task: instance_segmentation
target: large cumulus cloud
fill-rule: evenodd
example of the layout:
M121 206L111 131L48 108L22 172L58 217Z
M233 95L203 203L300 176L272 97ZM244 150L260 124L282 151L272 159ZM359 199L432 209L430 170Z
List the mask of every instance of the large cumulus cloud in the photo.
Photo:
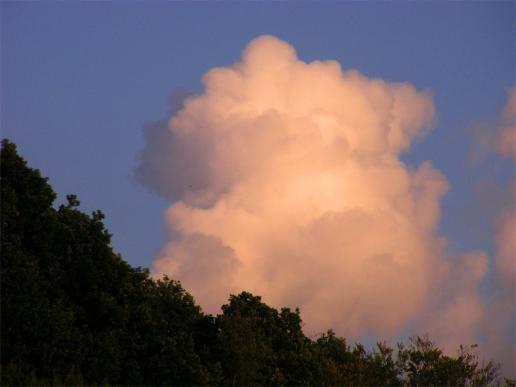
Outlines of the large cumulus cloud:
M392 83L367 77L354 70L343 70L337 61L317 61L306 63L298 59L292 46L270 35L255 39L245 48L239 61L231 66L212 69L203 77L203 93L185 99L181 108L167 121L150 130L160 134L150 141L139 171L141 179L170 199L171 205L165 215L171 238L154 259L153 270L180 279L186 287L209 312L215 312L231 293L247 290L262 295L267 303L300 307L309 332L318 332L331 327L344 336L357 338L370 333L392 338L408 326L415 324L444 338L469 339L477 335L485 310L477 290L488 269L488 258L481 252L447 254L446 239L436 235L440 214L440 199L449 187L446 178L428 161L413 169L401 161L400 154L434 125L435 110L431 94L406 83Z

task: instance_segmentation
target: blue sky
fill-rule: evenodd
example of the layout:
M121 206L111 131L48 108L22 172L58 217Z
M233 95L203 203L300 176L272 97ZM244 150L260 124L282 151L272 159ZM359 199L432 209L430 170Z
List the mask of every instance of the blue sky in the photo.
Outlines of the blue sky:
M177 89L198 92L202 74L212 67L230 64L237 59L242 49L252 38L264 34L275 35L293 45L302 60L337 59L344 68L355 68L369 77L378 77L390 81L406 81L433 93L438 116L437 127L404 157L409 164L417 165L423 160L431 160L448 178L452 189L444 198L441 232L448 236L452 248L467 249L482 247L491 250L490 241L475 237L462 227L461 215L472 200L474 183L479 178L501 179L512 173L511 165L494 160L480 168L467 163L472 134L466 129L474 123L495 119L506 98L506 88L514 85L514 2L194 2L5 2L1 3L1 82L1 135L13 140L32 166L40 168L60 195L60 202L68 192L78 194L84 210L102 209L106 214L106 222L113 235L113 246L133 265L149 266L154 253L164 242L163 213L168 203L140 185L131 178L144 144L142 128L145 123L160 120L168 115L168 97Z

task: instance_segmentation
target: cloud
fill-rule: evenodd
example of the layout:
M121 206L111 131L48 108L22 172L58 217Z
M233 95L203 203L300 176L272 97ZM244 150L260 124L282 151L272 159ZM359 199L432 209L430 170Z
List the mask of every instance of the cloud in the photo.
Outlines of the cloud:
M483 251L474 251L466 253L448 254L448 261L440 267L442 271L436 277L435 287L432 296L421 315L416 318L416 326L418 331L428 333L437 340L439 345L447 351L453 353L462 344L478 343L480 337L483 332L486 313L486 308L479 291L479 287L488 272L488 257Z
M508 96L507 101L503 109L502 108L500 123L495 140L495 148L501 155L509 157L516 157L516 89L512 88L508 90Z
M485 161L485 165L477 165L477 167L491 166L491 174L488 178L481 174L477 175L476 188L472 202L467 208L468 233L481 228L482 233L475 233L477 238L486 237L494 242L494 250L489 260L492 280L490 288L491 293L487 298L484 315L479 320L481 325L485 351L488 356L502 361L503 374L516 377L516 331L516 187L514 158L516 154L516 88L508 88L507 93L507 100L496 119L473 127L473 156L479 161ZM507 177L506 170L511 172Z
M495 222L494 233L496 245L496 251L493 261L495 280L494 293L490 302L486 319L488 351L495 356L501 354L504 359L505 373L516 377L516 265L516 182L514 172L514 159L516 155L516 88L508 89L507 101L500 114L500 122L493 137L494 151L511 161L513 174L509 177L508 181L498 184L511 196L511 200L501 204L499 208L499 213Z
M162 120L150 123L147 123L144 127L144 133L146 145L146 149L141 155L141 160L134 173L135 180L167 199L173 201L180 198L183 188L191 183L193 175L189 169L188 166L193 164L193 160L197 157L195 154L187 154L179 145L175 138L174 132L168 129L168 120ZM170 114L174 115L183 108L184 101L193 94L181 89L177 89L169 98L169 106ZM178 166L184 164L183 168L175 168L175 170L169 170L166 166Z
M431 94L406 83L393 83L367 77L354 70L343 70L337 61L301 62L292 46L272 36L262 36L251 41L236 64L211 70L203 76L203 93L185 99L180 110L148 132L147 147L137 174L144 183L172 201L165 217L171 237L155 258L153 269L156 274L165 273L180 280L208 312L216 312L229 294L247 290L263 296L265 301L276 306L300 306L308 333L316 333L331 327L345 337L358 338L371 334L381 337L393 337L412 324L445 338L452 337L460 342L477 337L485 310L477 289L488 271L488 259L483 252L447 253L447 240L436 233L441 211L440 200L449 187L446 178L428 161L412 169L399 156L434 126L435 110Z
M497 251L494 258L494 267L496 282L495 291L492 297L485 320L485 325L487 329L487 352L492 356L503 359L504 373L515 378L516 356L516 334L515 330L516 322L516 218L514 206L505 211L498 219L496 227L496 237Z
M496 154L500 156L514 159L516 156L516 88L512 87L507 89L507 100L505 104L494 122L479 122L472 125L469 129L474 140L470 156L471 161L478 163L485 160L489 155Z
M230 247L224 245L220 239L208 235L197 233L192 233L182 237L173 243L169 243L162 251L162 255L175 257L172 261L157 261L156 268L160 273L173 273L175 278L186 278L195 285L195 294L197 298L202 299L204 308L211 310L215 310L221 306L220 300L226 299L231 290L229 285L233 276L238 268L239 263Z

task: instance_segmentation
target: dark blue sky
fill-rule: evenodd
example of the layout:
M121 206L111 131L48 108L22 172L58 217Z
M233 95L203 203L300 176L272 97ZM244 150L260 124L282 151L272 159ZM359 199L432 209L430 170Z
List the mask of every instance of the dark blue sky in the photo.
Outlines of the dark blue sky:
M481 167L468 162L471 140L470 125L495 119L506 98L506 88L515 85L514 2L231 2L5 2L1 4L1 135L15 141L32 166L40 168L60 195L60 202L68 192L78 194L84 210L103 209L115 248L133 265L149 266L154 253L166 239L161 220L168 203L139 185L131 177L144 145L143 124L167 117L169 96L176 90L200 91L202 74L212 67L230 64L237 59L243 47L253 38L262 34L271 34L292 43L302 60L337 59L344 68L354 68L368 76L393 81L406 81L433 92L438 116L437 127L404 157L407 162L415 165L430 159L448 178L451 189L444 199L441 232L449 237L452 249L490 248L490 243L468 228L465 212L472 204L475 182L484 179L500 179L512 173L511 164L491 159Z

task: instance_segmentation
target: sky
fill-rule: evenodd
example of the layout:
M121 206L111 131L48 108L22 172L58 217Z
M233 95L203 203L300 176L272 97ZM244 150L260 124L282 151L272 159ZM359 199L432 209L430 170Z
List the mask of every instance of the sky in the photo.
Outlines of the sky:
M515 33L515 2L10 2L1 2L1 136L12 139L31 166L41 169L59 195L58 203L69 193L77 194L85 211L104 210L115 248L129 263L177 276L209 312L232 292L248 288L276 306L300 306L309 331L332 327L340 334L354 338L377 336L395 338L408 332L429 331L440 341L484 339L489 354L514 363L514 316L514 137ZM403 298L394 312L382 309ZM486 315L506 316L488 324Z

